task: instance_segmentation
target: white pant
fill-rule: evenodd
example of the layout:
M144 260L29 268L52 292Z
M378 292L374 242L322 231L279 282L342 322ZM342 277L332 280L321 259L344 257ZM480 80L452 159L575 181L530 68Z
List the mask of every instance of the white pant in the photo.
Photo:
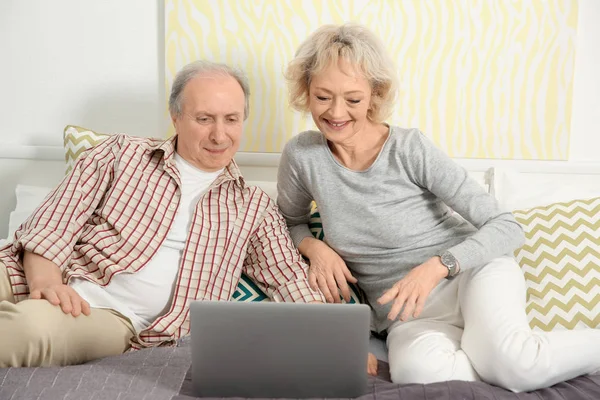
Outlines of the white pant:
M523 275L516 261L509 257L500 257L483 267L461 272L454 280L444 280L432 291L419 318L405 322L397 321L390 327L387 342L391 378L394 383L428 383L452 380L474 381L479 379L516 392L538 389L600 369L600 330L590 329L544 333L531 331L526 316L526 289Z

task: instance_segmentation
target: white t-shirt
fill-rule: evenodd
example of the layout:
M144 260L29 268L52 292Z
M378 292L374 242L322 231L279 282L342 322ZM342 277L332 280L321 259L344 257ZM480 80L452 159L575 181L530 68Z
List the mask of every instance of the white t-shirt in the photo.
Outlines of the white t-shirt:
M222 171L212 172L207 172L200 170L183 159L176 152L175 160L181 179L181 197L179 207L172 225L164 242L152 259L136 273L121 273L114 276L109 284L104 287L80 278L73 279L70 285L84 299L94 308L109 308L117 311L130 319L134 327L138 333L146 328L159 316L165 313L171 304L175 282L181 261L183 251L196 207L199 200Z

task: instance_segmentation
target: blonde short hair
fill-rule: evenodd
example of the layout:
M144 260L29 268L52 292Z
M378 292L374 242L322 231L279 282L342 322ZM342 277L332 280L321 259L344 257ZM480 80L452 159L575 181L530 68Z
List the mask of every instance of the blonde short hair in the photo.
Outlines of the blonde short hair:
M309 88L312 76L333 63L337 63L341 57L353 65L358 69L370 83L372 91L371 104L367 116L372 122L382 122L390 116L396 99L398 83L394 63L384 48L383 43L375 34L365 27L357 24L349 23L342 25L324 25L311 34L297 49L294 59L290 62L284 75L288 83L291 106L298 111L305 112L309 111Z

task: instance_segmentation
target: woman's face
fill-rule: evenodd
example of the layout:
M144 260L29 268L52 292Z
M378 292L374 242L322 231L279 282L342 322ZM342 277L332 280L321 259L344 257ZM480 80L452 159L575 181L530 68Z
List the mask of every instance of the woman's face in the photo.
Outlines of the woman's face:
M334 143L341 144L352 140L356 134L363 132L371 123L367 118L367 113L370 107L372 90L368 80L361 75L351 64L341 58L337 65L332 64L313 76L309 88L309 108L315 123L320 131L325 135L326 139Z

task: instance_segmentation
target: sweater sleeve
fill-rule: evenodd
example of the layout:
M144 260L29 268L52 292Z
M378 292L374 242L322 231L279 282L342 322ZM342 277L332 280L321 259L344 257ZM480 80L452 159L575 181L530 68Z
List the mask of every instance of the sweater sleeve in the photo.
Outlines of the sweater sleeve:
M297 137L287 143L282 153L278 170L277 191L278 195L277 202L279 209L285 220L294 244L297 248L304 238L313 236L308 225L310 218L311 203L313 198L303 184L301 179L302 173L294 159L294 155L300 150L297 147Z
M468 175L467 171L438 148L420 132L415 130L409 133L407 153L407 167L415 182L428 190L477 228L477 232L462 242L448 249L457 259L462 270L483 265L497 257L511 253L524 243L524 234L521 226L514 218L511 212L500 209L497 200Z

